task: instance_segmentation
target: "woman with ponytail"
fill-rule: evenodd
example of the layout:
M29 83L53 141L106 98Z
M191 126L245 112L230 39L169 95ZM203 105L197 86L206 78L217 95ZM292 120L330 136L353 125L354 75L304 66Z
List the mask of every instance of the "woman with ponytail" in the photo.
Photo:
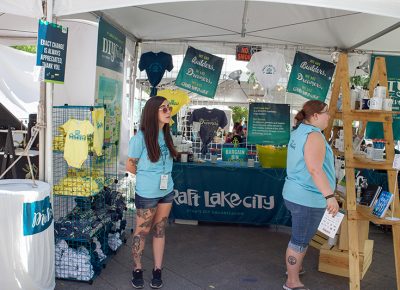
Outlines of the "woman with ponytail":
M287 279L283 286L284 290L301 289L307 289L300 280L299 275L304 273L302 266L303 261L309 242L316 232L326 208L333 216L338 212L339 207L334 195L335 183L336 179L335 174L333 153L322 132L328 125L329 117L328 106L323 102L316 100L312 100L305 103L295 117L295 128L291 134L288 146L287 167L287 175L283 191L283 196L286 206L291 213L292 219L292 232L286 253Z

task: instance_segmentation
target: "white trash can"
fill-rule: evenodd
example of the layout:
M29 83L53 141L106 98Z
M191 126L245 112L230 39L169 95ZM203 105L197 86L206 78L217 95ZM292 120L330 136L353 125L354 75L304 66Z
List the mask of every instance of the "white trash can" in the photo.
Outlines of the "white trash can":
M10 180L0 180L0 283L0 289L14 290L18 289L31 290L48 290L55 288L55 280L54 239L54 227L52 209L50 199L50 185L40 181L36 182L39 187L33 187L33 182L29 180L8 179Z

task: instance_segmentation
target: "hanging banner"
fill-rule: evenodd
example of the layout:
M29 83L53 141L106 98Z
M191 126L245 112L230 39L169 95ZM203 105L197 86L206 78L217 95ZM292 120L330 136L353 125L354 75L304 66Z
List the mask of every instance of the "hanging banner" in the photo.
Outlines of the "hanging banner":
M314 57L310 55L300 52L296 52L296 53L287 87L287 92L298 94L308 99L324 101L328 92L335 68L334 64Z
M250 144L279 145L287 145L290 137L290 105L286 104L256 103L251 103L249 106L248 132L247 143Z
M246 45L237 45L236 48L236 60L241 61L250 61L251 58L254 53L262 50L262 47L260 46Z
M400 56L380 55L376 55L372 54L371 57L371 75L372 71L376 57L384 57L385 59L387 72L389 97L393 99L393 103L392 108L393 111L400 111ZM374 122L368 122L367 124L365 136L368 139L384 139L383 128L382 123ZM400 140L400 115L396 114L393 114L393 132L394 140ZM379 84L383 86L386 86L386 84Z
M180 87L203 96L210 98L214 98L218 84L224 59L213 55L203 51L198 50L192 47L188 47L186 54L176 80L176 86Z
M64 83L66 56L67 50L68 28L62 26L57 24L41 20L39 20L37 51L37 56L36 65L44 68L44 75L42 80L54 83Z
M105 106L104 138L105 148L105 157L109 159L106 160L108 168L113 168L118 159L119 151L119 146L109 146L119 144L120 135L123 93L125 53L126 36L117 29L100 17L98 31L96 79L95 105L101 105Z
M97 61L97 66L104 67L123 74L124 63L125 53L125 45L126 39L125 35L118 30L114 27L102 19L100 19L99 24L98 30Z

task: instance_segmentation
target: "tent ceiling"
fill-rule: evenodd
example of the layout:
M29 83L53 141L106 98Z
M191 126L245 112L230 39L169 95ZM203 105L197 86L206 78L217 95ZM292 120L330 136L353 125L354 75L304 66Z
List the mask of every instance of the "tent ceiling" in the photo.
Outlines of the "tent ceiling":
M391 17L329 8L289 4L266 1L247 1L247 12L245 12L245 1L175 1L167 3L163 3L117 8L102 11L104 16L114 21L144 43L154 42L213 42L229 44L245 43L250 44L285 45L298 47L319 48L336 48L346 49L366 39L399 22L400 19ZM400 28L390 33L390 37L381 37L374 41L356 48L362 50L400 52ZM242 36L244 18L245 37ZM313 2L311 1L298 1L302 2ZM400 11L400 5L396 8ZM360 10L366 7L360 6ZM383 13L381 9L376 11ZM384 14L390 14L386 10Z

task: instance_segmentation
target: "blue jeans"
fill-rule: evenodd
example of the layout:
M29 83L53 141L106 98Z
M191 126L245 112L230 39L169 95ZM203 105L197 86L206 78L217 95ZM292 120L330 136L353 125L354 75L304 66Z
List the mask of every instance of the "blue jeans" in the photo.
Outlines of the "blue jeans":
M323 215L325 211L325 208L317 208L309 207L293 203L287 200L284 200L285 204L287 208L291 213L292 219L292 231L291 238L289 242L288 247L298 253L302 253L306 251L309 243L316 232Z
M152 198L145 198L136 193L135 196L135 207L138 209L143 209L156 208L159 203L172 203L174 198L174 191L173 191L168 194L162 197Z

